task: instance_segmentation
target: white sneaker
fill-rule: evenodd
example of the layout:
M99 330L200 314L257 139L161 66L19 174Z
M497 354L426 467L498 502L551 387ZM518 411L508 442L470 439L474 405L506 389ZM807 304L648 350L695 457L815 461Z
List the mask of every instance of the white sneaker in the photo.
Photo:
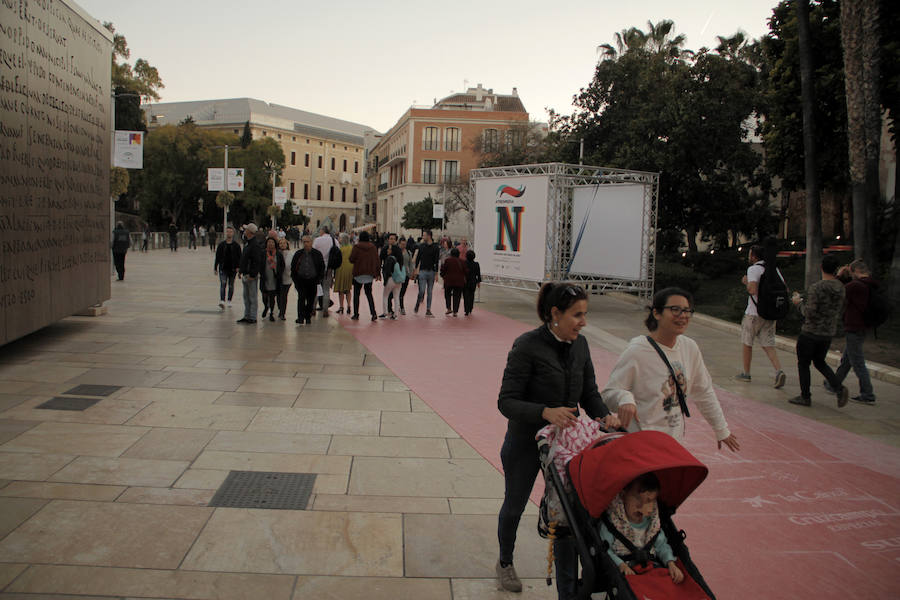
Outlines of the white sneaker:
M227 301L227 307L232 307L232 303L229 299L229 301Z
M220 301L218 305L221 310L223 310L225 309L225 305L224 301Z

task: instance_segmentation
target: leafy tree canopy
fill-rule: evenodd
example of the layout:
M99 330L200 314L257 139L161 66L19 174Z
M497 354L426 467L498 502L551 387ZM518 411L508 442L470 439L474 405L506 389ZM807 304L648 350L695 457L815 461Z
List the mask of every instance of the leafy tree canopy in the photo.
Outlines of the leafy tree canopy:
M404 213L401 222L401 226L406 229L417 229L421 230L438 228L441 224L441 220L432 218L433 212L433 200L430 194L422 200L417 202L412 202L404 206Z
M147 130L143 114L140 108L141 101L160 100L158 90L165 87L157 69L141 58L137 59L133 66L127 62L131 54L124 36L116 32L114 25L110 22L104 22L103 26L113 34L113 51L111 59L111 88L115 96L116 128L122 130Z

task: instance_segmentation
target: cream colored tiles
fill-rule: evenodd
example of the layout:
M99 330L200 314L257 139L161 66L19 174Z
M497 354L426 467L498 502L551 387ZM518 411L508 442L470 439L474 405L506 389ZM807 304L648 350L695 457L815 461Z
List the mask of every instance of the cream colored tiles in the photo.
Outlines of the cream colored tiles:
M47 504L48 500L31 498L10 498L0 498L0 540L37 512Z
M147 402L166 401L170 401L187 402L205 404L211 404L224 393L217 391L198 390L188 389L169 389L138 387L135 387L121 393L120 398L138 400Z
M125 452L122 457L132 458L193 461L213 437L216 432L205 430L183 429L161 429L152 429Z
M334 435L328 453L338 455L367 456L396 457L450 458L446 440L439 438L398 438L370 436L352 436Z
M391 412L384 412L382 416L381 436L457 438L460 436L435 413L415 412L411 413Z
M277 407L292 407L298 397L298 393L286 394L258 393L238 392L224 392L214 403L218 405L262 407L262 406Z
M69 455L43 454L0 453L0 478L12 480L41 481L46 480L76 457Z
M148 459L79 457L49 479L55 482L61 482L115 485L167 487L173 484L191 464L186 461L152 460Z
M286 377L271 375L260 376L258 375L253 375L247 377L241 385L237 388L236 393L259 393L282 394L298 394L304 386L305 378Z
M31 398L15 407L0 414L3 418L8 419L35 421L49 421L73 423L92 423L118 425L122 424L139 412L147 405L148 401L113 398L101 400L96 404L82 411L69 411L38 409L37 406L51 399L50 395Z
M227 452L206 450L194 462L192 467L198 469L255 471L336 474L350 474L351 457L339 456L265 453L261 452Z
M364 364L362 355L356 352L343 353L329 352L317 352L283 351L275 358L275 362L308 363L329 365L337 365L356 366Z
M377 411L290 408L273 408L263 407L247 428L247 431L282 433L372 435L377 435L379 431L381 414Z
M120 568L65 566L33 565L6 591L14 593L84 595L97 594L139 598L178 598L188 600L290 600L295 581L295 576L188 572L177 570L136 569Z
M39 482L15 481L9 484L0 491L0 496L55 499L112 501L119 497L126 488L125 486L120 486Z
M410 408L409 392L355 391L338 391L322 389L303 389L294 406L304 408L329 408L353 410L352 409L408 412ZM381 382L370 382L379 384Z
M214 390L228 392L232 392L238 389L246 379L246 376L240 375L219 374L215 375L208 374L186 373L175 373L169 374L167 372L164 379L154 387L167 388L174 388L204 390Z
M453 438L447 440L450 451L453 458L470 458L475 459L480 458L480 454L476 451L462 438Z
M451 592L448 579L379 578L371 577L312 577L302 576L298 578L293 598L299 600L314 598L318 600L344 600L354 598L364 598L368 600L393 600L411 598L419 600L451 600Z
M325 494L317 494L312 507L315 510L348 512L416 513L437 514L446 514L450 512L446 498L440 498L405 497L389 496L362 496L341 494L337 495Z
M176 568L212 512L210 508L99 503L55 500L0 542L0 561L13 561L50 564L76 564L146 568Z
M253 419L259 409L248 407L198 404L192 403L184 403L174 400L154 402L128 422L129 425L141 425L158 427L228 430L243 430Z
M342 378L338 377L319 376L317 377L309 377L304 387L304 391L311 390L337 390L359 392L405 391L403 390L385 390L382 381L374 381L364 376Z
M229 472L220 470L188 469L176 482L172 487L182 489L206 489L215 490L219 488L228 476Z
M349 365L327 364L324 368L324 374L337 374L335 375L345 374L377 376L394 376L393 372L383 366L365 366Z
M496 577L484 579L456 578L451 580L452 591L454 600L508 600L513 594L502 590L498 590ZM554 600L558 598L554 578L553 585L548 586L545 579L522 579L523 592L514 594L515 600Z
M23 433L31 429L39 424L39 422L20 421L12 420L0 419L0 445L19 436ZM2 409L2 397L0 397L0 409Z
M350 493L358 495L413 496L438 497L503 498L504 487L502 475L485 460L454 459L394 458L356 457L354 461L350 484Z
M0 446L0 451L57 454L70 454L106 457L118 457L148 432L149 428L90 424L45 422L22 434L15 439Z
M4 364L0 366L0 380L6 380L30 382L66 382L85 373L90 369L85 368L63 367L58 367L41 364Z
M247 509L217 509L185 559L182 569L202 571L360 576L403 576L402 524L400 515L377 513L342 513L295 511L274 511Z
M126 503L196 506L207 506L215 494L215 490L162 488L150 487L133 487L128 489L115 501Z
M119 368L92 368L85 373L69 380L74 384L90 384L113 385L132 387L152 387L170 376L167 372Z
M246 452L264 452L294 454L324 454L328 453L332 437L328 435L263 433L247 432L219 431L207 446L207 450Z

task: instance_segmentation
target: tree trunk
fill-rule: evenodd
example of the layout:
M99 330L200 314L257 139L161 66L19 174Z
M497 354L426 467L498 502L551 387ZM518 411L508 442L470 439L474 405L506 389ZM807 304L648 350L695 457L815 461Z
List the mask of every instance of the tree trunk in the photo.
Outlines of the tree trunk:
M686 239L689 251L693 253L698 251L696 240L697 230L692 228L686 228Z
M797 8L801 85L805 180L806 196L806 235L805 286L807 287L821 278L822 237L821 212L821 203L816 162L813 119L814 109L814 89L809 20L809 0L798 0Z
M878 34L878 0L856 0L841 3L841 35L844 59L845 84L848 124L848 141L852 202L854 249L854 257L863 259L874 273L876 269L874 247L876 210L879 194L878 166L881 126L881 118L879 98L879 71L878 58L880 38Z

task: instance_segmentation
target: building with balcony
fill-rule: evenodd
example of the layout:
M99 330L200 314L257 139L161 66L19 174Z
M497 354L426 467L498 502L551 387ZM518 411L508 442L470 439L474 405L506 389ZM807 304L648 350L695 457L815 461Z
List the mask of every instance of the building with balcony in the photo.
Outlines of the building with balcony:
M249 98L147 104L143 106L150 129L166 124L177 124L189 116L200 127L241 135L248 121L253 138L272 137L281 144L286 158L281 181L292 203L299 206L310 219L310 227L317 226L328 218L343 231L362 221L365 202L366 136L374 133L371 128L364 125Z
M378 230L418 235L418 231L406 230L400 226L406 204L420 201L430 195L436 202L440 202L448 187L467 180L469 170L477 168L482 153L498 152L502 145L516 143L515 137L528 122L529 117L514 87L510 95L497 94L479 84L463 93L456 93L436 102L430 107L410 107L392 128L379 139L368 155L367 190L364 221L376 223ZM468 215L450 215L446 227L452 236L471 236L471 221Z

